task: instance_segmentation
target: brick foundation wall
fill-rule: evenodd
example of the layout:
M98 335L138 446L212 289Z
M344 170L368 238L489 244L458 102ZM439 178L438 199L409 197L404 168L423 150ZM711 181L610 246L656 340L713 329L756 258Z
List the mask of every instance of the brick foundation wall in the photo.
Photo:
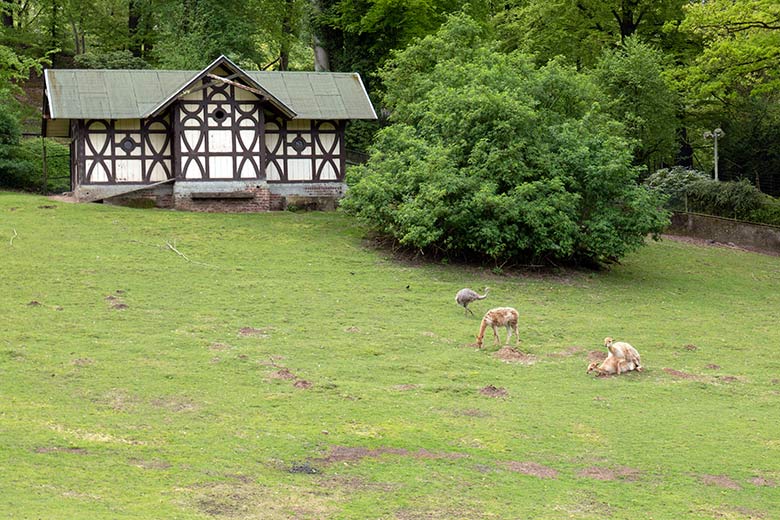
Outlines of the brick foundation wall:
M170 186L160 186L136 191L126 194L103 198L104 204L143 208L150 208L154 207L161 208L173 208L173 193Z
M228 195L223 197L217 192L207 196L203 195L195 196L191 194L178 194L175 198L174 207L181 210L201 212L236 213L268 212L276 210L284 210L286 206L285 197L273 194L265 187L255 187L241 190L241 193L251 194L251 197L244 197L234 198Z

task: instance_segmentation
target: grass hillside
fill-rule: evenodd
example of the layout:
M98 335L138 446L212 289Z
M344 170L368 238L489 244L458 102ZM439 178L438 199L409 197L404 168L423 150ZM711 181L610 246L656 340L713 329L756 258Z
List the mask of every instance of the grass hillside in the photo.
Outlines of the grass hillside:
M780 507L780 258L669 242L653 243L608 272L502 276L463 267L401 263L365 246L352 221L337 213L200 214L59 203L40 197L0 192L0 469L0 518L327 519L504 519L511 518L646 519L778 518ZM489 299L471 305L478 317L490 307L512 305L521 312L522 356L500 359L489 335L483 352L471 347L480 322L453 303L458 288L491 286ZM605 335L634 344L640 352L647 371L610 378L586 376L587 359L600 353Z

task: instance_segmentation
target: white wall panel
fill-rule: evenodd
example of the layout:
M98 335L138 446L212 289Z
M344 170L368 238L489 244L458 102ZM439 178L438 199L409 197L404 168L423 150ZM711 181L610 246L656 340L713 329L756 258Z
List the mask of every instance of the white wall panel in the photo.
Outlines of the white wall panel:
M226 179L233 178L233 157L225 157L219 156L217 157L209 157L209 177L213 179Z
M307 158L307 159L287 159L288 176L288 180L294 181L311 180L312 178L312 160Z

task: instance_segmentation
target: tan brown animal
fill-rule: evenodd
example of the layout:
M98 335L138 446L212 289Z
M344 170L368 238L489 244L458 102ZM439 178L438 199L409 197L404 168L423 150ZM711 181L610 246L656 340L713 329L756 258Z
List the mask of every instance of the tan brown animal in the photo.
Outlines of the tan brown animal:
M637 350L629 344L624 342L615 342L611 337L606 337L604 343L609 351L607 358L601 364L594 362L589 365L586 373L595 372L599 375L608 375L625 373L633 370L642 371L641 358Z
M506 326L508 334L506 342L509 343L513 330L516 337L516 346L520 341L518 329L519 314L516 309L509 307L501 307L489 310L483 317L476 340L478 348L482 349L485 331L488 326L492 326L496 345L499 345L498 326Z

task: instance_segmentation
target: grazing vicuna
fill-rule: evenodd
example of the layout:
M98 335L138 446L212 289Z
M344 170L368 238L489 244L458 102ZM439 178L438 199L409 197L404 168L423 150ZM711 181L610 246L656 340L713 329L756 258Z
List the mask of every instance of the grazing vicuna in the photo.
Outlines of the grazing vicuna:
M474 314L472 310L468 309L468 305L474 301L486 299L490 288L486 286L484 295L481 295L471 289L467 288L461 289L456 295L455 300L457 304L464 307L464 316L469 311L473 316Z
M636 349L628 343L622 342L615 342L612 338L608 337L603 341L609 352L607 358L600 364L596 362L591 363L588 368L587 373L595 372L599 375L610 375L615 374L619 375L622 373L632 371L642 371L641 360L640 355Z
M508 307L501 307L489 310L484 316L476 339L478 348L482 348L485 330L488 326L492 326L496 345L499 345L498 326L506 326L508 335L506 341L508 344L514 331L516 338L516 346L520 342L518 328L519 314L516 309Z

